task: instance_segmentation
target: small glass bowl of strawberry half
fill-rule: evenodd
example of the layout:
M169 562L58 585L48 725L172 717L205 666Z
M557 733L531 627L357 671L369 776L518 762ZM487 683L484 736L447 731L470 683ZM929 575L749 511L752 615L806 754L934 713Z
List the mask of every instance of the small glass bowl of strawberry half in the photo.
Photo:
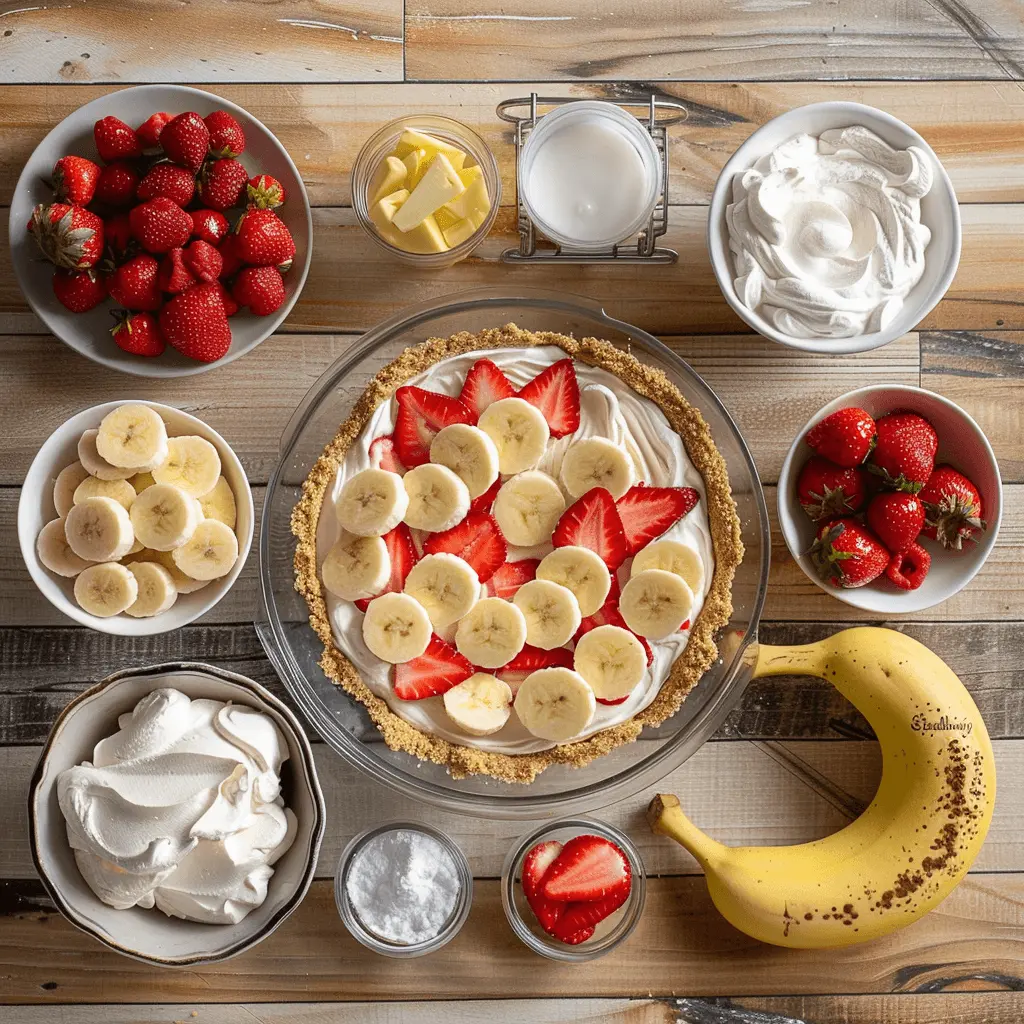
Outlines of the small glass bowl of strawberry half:
M601 957L616 947L632 933L640 919L645 899L646 877L640 853L625 833L596 819L581 817L548 823L527 835L508 853L503 868L501 886L503 907L511 927L524 944L543 957L565 962L582 962Z

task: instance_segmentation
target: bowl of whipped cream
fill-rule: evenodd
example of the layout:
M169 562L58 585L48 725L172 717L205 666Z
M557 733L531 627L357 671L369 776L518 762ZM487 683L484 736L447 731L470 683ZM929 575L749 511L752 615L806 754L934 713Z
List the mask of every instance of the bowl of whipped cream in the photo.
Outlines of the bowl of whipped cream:
M877 349L910 331L939 303L955 276L961 249L961 222L953 185L933 150L915 130L886 112L855 102L831 101L796 108L769 121L743 143L721 171L712 196L706 240L717 281L729 305L755 331L783 345L809 351L845 354Z
M243 952L270 935L300 903L312 882L325 824L325 807L308 739L295 715L271 693L247 678L209 666L182 663L118 672L73 700L55 723L32 778L29 797L30 835L35 866L53 902L71 922L116 951L153 965L179 967L222 961Z

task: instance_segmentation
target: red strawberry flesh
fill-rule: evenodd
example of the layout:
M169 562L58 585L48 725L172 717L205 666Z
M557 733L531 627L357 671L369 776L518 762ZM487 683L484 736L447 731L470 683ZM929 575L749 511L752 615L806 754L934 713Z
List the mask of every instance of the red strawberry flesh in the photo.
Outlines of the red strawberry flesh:
M495 596L510 601L521 586L535 578L539 560L526 558L508 562L498 568L487 583L488 596Z
M580 546L595 551L605 562L611 572L616 571L630 553L622 521L611 493L603 488L592 488L565 510L557 523L552 536L553 547Z
M600 836L586 834L577 836L565 843L559 855L549 868L543 881L541 891L546 898L565 902L602 900L623 893L628 894L631 887L631 869L627 858L615 844Z
M616 503L630 555L635 555L649 543L664 533L697 505L700 494L692 487L652 487L635 484Z
M391 435L383 435L373 440L369 447L369 454L371 465L403 476L407 469L399 459L395 449L394 440Z
M404 386L397 389L395 396L397 411L394 433L395 445L398 456L405 466L410 468L428 463L430 443L438 431L444 427L455 423L470 423L473 418L472 412L459 399L429 391L415 386Z
M408 662L396 665L394 671L394 692L399 699L413 701L441 695L473 674L474 670L469 661L440 637L434 633L424 654Z
M521 873L523 892L528 904L545 932L552 933L565 908L565 904L547 899L542 892L543 880L551 864L556 860L562 849L562 844L554 840L549 840L537 844L528 851L523 861Z
M548 423L551 436L559 438L575 432L580 425L580 403L579 388L572 359L565 358L549 366L525 385L518 393L519 397L540 409Z
M479 417L488 406L499 400L516 396L516 389L496 364L488 359L479 359L473 365L467 375L459 398L473 413L472 423L476 423Z
M563 905L564 909L553 935L563 941L573 944L574 937L588 930L592 936L596 925L603 921L623 906L628 899L630 891L629 887L624 887L602 899L591 901L574 901Z
M474 568L481 583L486 583L507 559L507 545L493 517L486 513L470 512L458 525L446 531L430 534L424 543L424 551L429 554L450 553L460 557Z
M410 570L418 558L409 528L404 522L394 528L382 537L389 552L391 570L389 579L383 590L377 595L401 591ZM365 612L371 599L360 599L355 602L357 608Z
M500 476L486 491L471 500L470 507L470 511L490 512L502 483Z

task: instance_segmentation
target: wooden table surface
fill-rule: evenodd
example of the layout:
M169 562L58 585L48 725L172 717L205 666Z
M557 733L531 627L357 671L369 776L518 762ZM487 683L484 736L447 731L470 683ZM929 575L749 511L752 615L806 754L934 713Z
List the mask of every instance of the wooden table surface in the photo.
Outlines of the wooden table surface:
M0 257L0 650L0 879L0 1021L30 1024L424 1022L685 1022L689 1024L1014 1024L1024 1018L1024 441L1024 11L1019 0L664 0L656 4L607 0L197 0L70 0L59 4L0 1L0 201L5 215L20 168L44 133L79 105L126 82L203 82L266 122L296 159L314 204L315 252L305 292L282 330L245 359L198 377L161 381L125 377L81 359L47 333L19 295L5 251ZM19 486L38 445L71 413L95 403L135 395L187 409L224 434L243 460L259 506L284 425L305 391L361 332L410 303L483 285L548 287L599 299L610 313L660 335L701 373L733 413L754 454L773 515L780 462L797 428L828 399L867 382L917 383L956 400L978 420L996 449L1006 487L1003 530L987 565L967 589L938 608L889 622L928 644L960 674L986 716L998 759L999 795L990 836L968 879L936 912L888 939L840 951L787 951L758 944L728 927L714 910L696 864L642 824L645 795L599 812L635 836L653 879L640 929L619 951L590 965L558 967L519 946L501 914L496 877L508 845L529 826L445 815L416 805L359 775L320 742L316 753L329 807L328 829L313 890L285 927L252 952L217 967L179 972L147 968L108 951L62 920L34 875L25 829L26 784L47 730L68 699L114 669L186 657L223 665L282 691L251 626L256 600L256 554L227 598L201 622L171 634L133 640L72 627L37 593L20 558L14 526ZM964 255L950 292L916 332L875 353L824 359L783 349L746 332L716 288L703 243L706 209L718 170L752 129L793 106L831 97L882 106L923 133L948 168L962 204ZM417 272L387 261L362 234L351 211L348 172L360 144L382 121L413 111L439 110L473 124L495 149L511 197L511 134L493 113L498 100L531 90L616 99L655 92L684 101L691 116L671 137L670 243L681 256L672 267L507 267L494 260L514 234L510 207L477 255L445 273ZM794 843L841 828L878 782L878 751L859 716L825 683L783 677L755 683L715 738L658 786L678 793L698 824L727 843ZM466 851L477 879L475 907L461 936L435 956L407 962L377 959L348 936L334 911L330 878L345 840L371 823L399 815L417 815L449 831ZM865 615L823 594L802 575L776 534L763 640L784 643L813 640Z

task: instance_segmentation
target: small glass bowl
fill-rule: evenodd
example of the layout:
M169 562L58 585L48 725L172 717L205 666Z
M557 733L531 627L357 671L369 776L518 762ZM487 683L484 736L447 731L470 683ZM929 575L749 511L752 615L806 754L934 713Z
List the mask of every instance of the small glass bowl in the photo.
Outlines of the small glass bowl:
M334 888L336 906L344 924L355 939L368 948L382 955L394 958L414 958L434 952L447 944L458 934L467 919L472 902L473 876L467 860L460 848L446 835L433 827L419 822L394 821L366 830L352 839L342 852L335 875ZM348 870L354 856L367 842L384 833L401 830L418 832L429 836L441 844L451 856L459 876L460 890L455 906L447 922L436 936L418 943L408 944L393 943L379 937L362 924L349 900L346 883Z
M352 202L358 222L377 245L398 260L413 266L440 269L453 265L470 255L481 243L490 231L499 211L501 195L501 179L496 159L483 138L471 128L453 119L438 114L424 114L399 118L384 125L367 140L355 158L351 175ZM472 163L481 166L491 203L490 210L481 225L468 239L443 253L410 253L393 246L381 236L370 218L369 186L375 171L383 159L393 151L402 132L408 129L419 130L456 145L466 152Z
M645 901L646 877L641 855L629 837L616 828L592 818L579 817L563 819L546 824L525 836L509 851L503 866L501 882L502 904L509 923L521 941L535 952L550 959L570 963L593 960L613 950L632 933L639 921ZM622 850L630 864L632 875L631 891L626 903L612 915L597 925L594 937L576 946L563 943L544 932L527 903L521 882L522 863L528 851L540 842L550 840L564 842L581 834L593 834L609 840Z

